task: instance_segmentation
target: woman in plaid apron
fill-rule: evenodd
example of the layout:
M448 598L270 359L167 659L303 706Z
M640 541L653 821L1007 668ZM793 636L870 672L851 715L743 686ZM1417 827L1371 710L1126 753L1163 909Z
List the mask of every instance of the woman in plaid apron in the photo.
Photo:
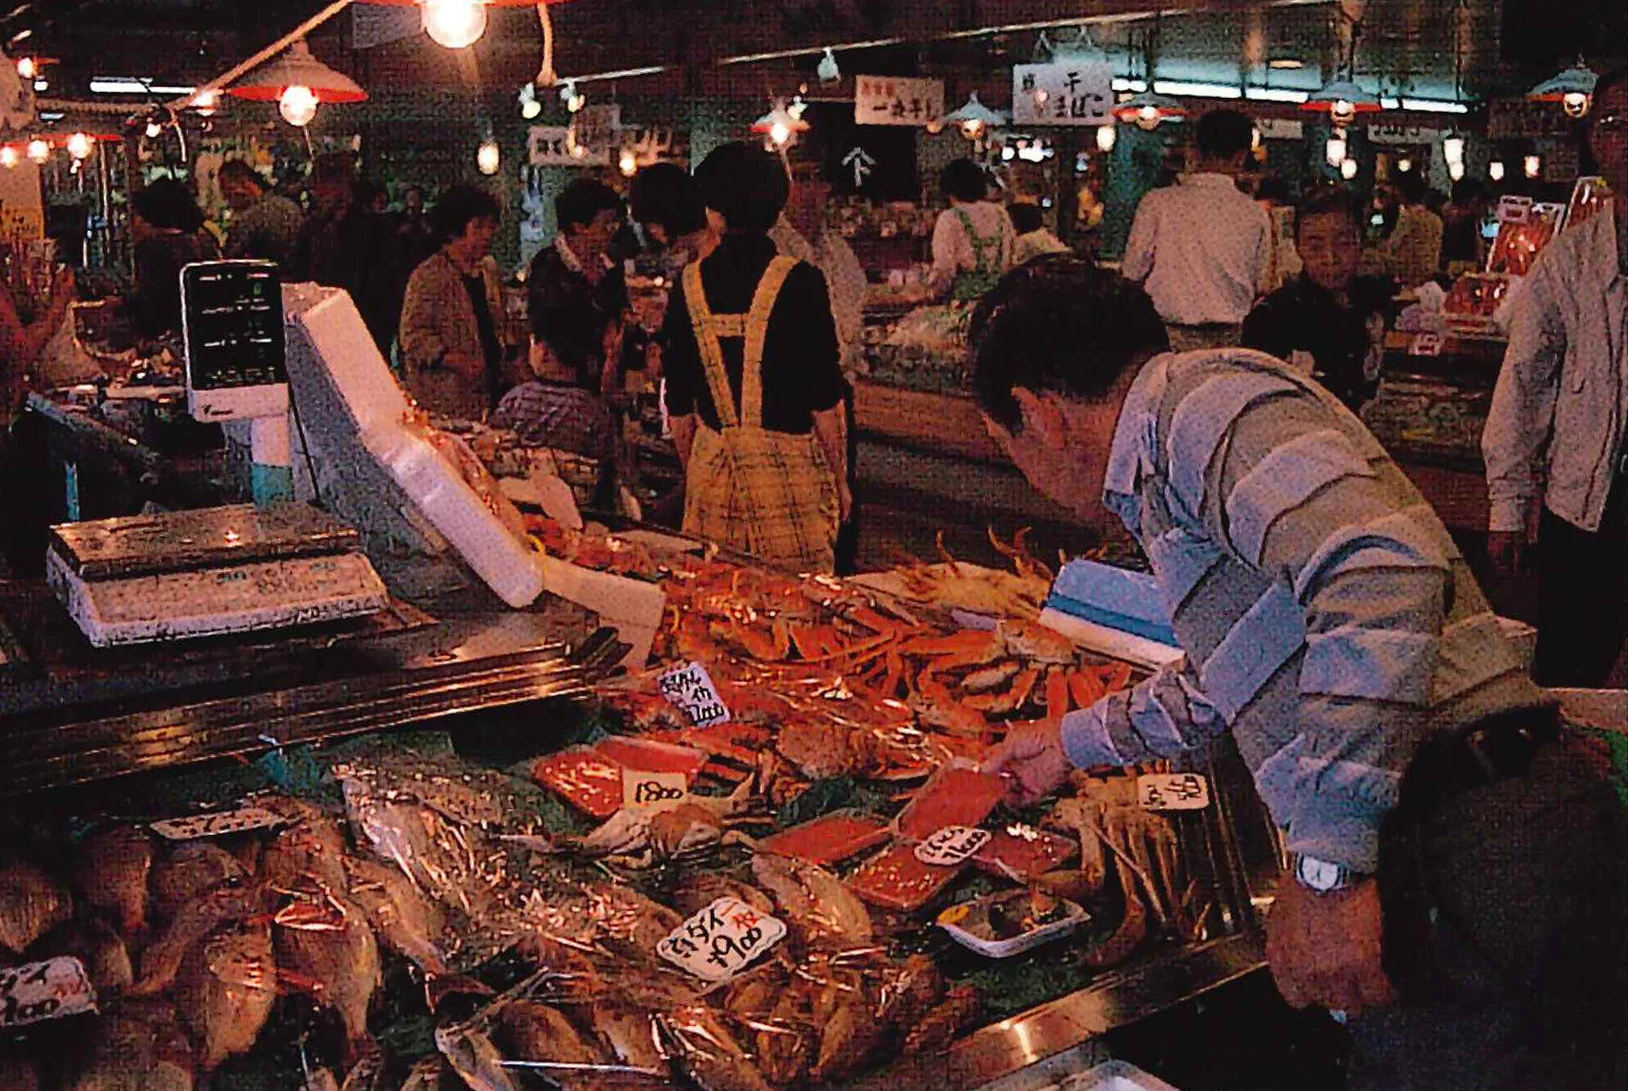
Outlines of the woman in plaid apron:
M841 419L845 383L824 278L814 266L779 256L767 234L784 208L789 186L782 162L756 145L734 144L718 149L696 172L709 208L723 221L723 238L714 254L686 269L666 317L667 408L686 471L685 532L748 553L768 564L800 572L831 572L838 523L850 506Z

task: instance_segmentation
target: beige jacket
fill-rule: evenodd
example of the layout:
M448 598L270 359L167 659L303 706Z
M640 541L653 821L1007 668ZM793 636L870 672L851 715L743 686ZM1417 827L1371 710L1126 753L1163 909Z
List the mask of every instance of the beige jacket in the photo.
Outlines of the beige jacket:
M1482 440L1491 504L1491 531L1515 531L1523 528L1527 504L1541 494L1552 513L1587 531L1598 531L1624 442L1628 395L1628 290L1619 267L1614 213L1609 210L1562 234L1545 249L1511 302L1510 339Z
M408 282L399 333L408 389L424 409L449 416L478 420L493 408L492 393L479 381L469 379L446 368L441 361L450 353L484 355L475 313L459 271L443 250L420 263ZM497 263L490 255L481 262L488 306L501 342L504 327L504 310ZM503 388L511 385L506 368Z

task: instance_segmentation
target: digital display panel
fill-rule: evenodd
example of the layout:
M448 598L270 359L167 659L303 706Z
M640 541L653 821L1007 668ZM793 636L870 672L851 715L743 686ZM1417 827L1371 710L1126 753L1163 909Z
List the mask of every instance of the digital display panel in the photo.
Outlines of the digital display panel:
M189 266L182 272L182 293L189 384L198 391L226 390L286 383L284 324L279 274L275 264L263 262L212 262Z

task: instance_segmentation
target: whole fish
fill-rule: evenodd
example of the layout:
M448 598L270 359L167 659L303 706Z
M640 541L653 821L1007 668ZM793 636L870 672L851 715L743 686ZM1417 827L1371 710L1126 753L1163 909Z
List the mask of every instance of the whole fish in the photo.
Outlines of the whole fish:
M187 955L212 932L226 924L242 922L269 910L268 893L265 887L255 884L243 886L224 885L219 886L188 902L176 912L165 929L142 953L140 961L141 972L130 991L132 996L152 996L164 991L174 982Z
M301 800L285 797L270 797L259 801L260 805L288 819L290 824L273 838L261 854L260 872L262 879L276 889L291 890L305 877L313 877L334 893L343 895L347 890L347 874L345 868L345 837L337 821L322 809Z
M873 937L872 923L867 909L840 879L824 869L798 861L760 853L753 857L752 868L756 883L771 894L782 912L803 931L808 942L868 943Z
M351 901L364 912L378 937L388 948L409 959L430 976L444 976L447 972L441 941L446 927L445 913L398 869L377 860L350 855L345 858Z
M703 1004L683 1006L660 1017L660 1025L671 1042L677 1063L702 1091L770 1091L771 1087L712 1009Z
M120 933L128 937L143 930L148 916L149 892L148 887L155 854L151 837L140 827L122 826L107 830L88 840L81 848L75 867L74 884L86 903L108 916Z
M100 998L104 999L128 989L134 982L134 969L126 943L112 925L98 917L83 921L75 921L55 930L37 944L29 957L42 959L65 955L77 957L85 969Z
M366 1041L368 1008L383 976L377 943L364 913L352 903L328 893L316 895L304 891L275 916L278 964L291 981L310 985L320 1003L337 1011L352 1049Z
M72 901L67 891L44 871L27 862L18 860L0 870L0 948L20 954L51 930L64 923L72 916Z
M223 883L247 881L248 872L237 858L217 845L204 841L188 841L175 846L168 856L154 866L151 879L152 908L161 919L169 920L184 906Z
M504 1005L499 1015L498 1039L509 1059L539 1062L561 1062L569 1064L601 1064L606 1059L583 1038L558 1009L536 1001L518 1000ZM551 1073L549 1078L564 1091L589 1091L598 1084L593 1076L585 1074Z
M277 976L270 926L251 922L219 931L193 948L184 961L175 992L178 1006L200 1047L198 1069L206 1074L230 1057L250 1051L271 1013L277 994Z
M409 1072L399 1091L440 1091L442 1084L442 1078L449 1070L445 1060L439 1056L425 1058L416 1063Z
M193 1087L193 1061L191 1047L174 1005L167 1001L126 1001L109 1010L88 1030L88 1041L75 1050L62 1091L190 1091Z

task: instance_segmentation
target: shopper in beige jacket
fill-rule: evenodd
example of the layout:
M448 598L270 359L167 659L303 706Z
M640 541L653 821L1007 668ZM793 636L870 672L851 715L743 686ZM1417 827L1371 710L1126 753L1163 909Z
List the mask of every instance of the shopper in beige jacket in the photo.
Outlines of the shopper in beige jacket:
M496 404L514 378L506 373L506 352L501 338L503 307L497 264L489 252L499 218L498 202L489 194L471 186L454 186L438 199L433 218L443 243L440 249L416 268L408 284L400 331L408 388L421 406L433 413L470 420L481 420Z

